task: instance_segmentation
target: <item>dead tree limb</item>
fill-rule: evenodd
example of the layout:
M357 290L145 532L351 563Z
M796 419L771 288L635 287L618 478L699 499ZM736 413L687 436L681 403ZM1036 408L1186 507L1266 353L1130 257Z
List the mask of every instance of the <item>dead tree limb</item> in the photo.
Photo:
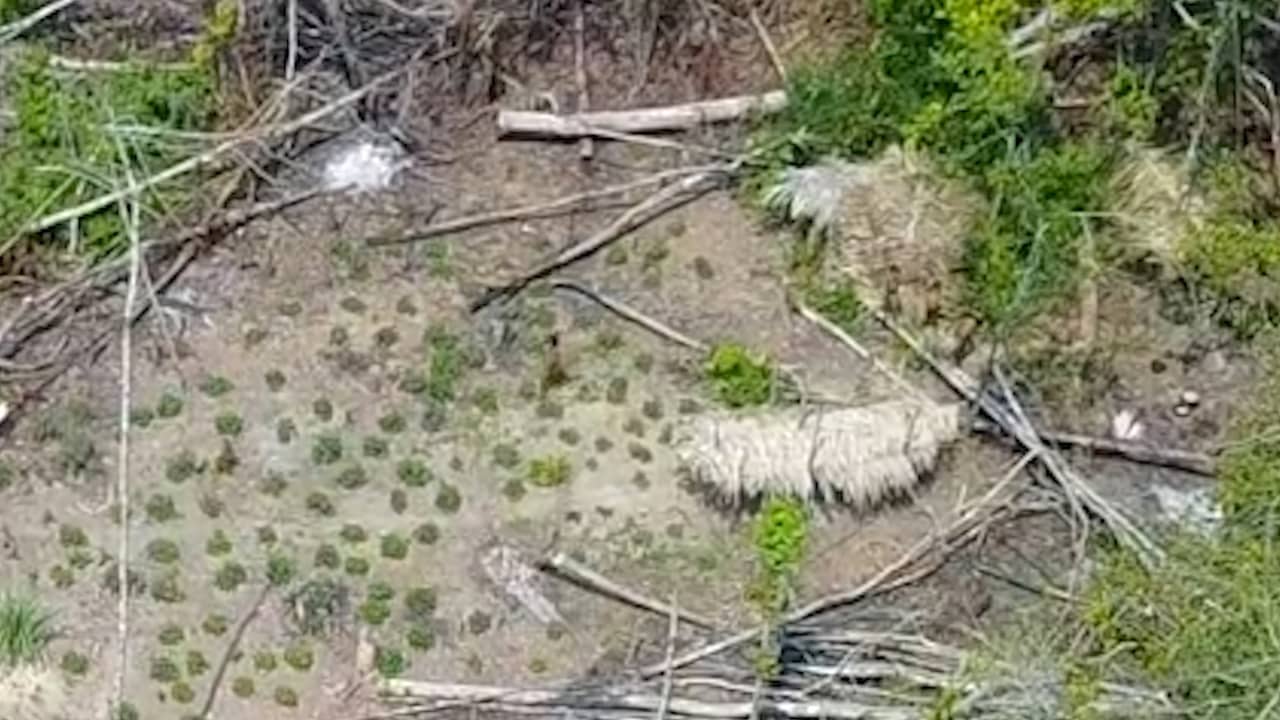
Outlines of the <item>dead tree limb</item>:
M470 306L471 313L477 312L499 298L508 296L518 292L534 282L578 260L595 253L618 239L631 230L677 205L690 200L712 189L716 183L736 170L736 164L722 165L716 169L687 177L660 190L622 213L610 224L587 239L571 246L518 279L496 288L491 289Z
M714 629L715 624L708 619L650 598L610 580L591 569L575 561L564 553L558 553L543 561L542 566L544 570L548 570L582 586L634 606L664 617L674 614L686 623L706 629Z
M673 179L718 170L722 165L703 165L659 172L635 181L571 195L547 202L481 213L443 221L420 230L397 236L371 238L366 241L368 245L377 247L415 242L479 227L528 219L543 218L574 211L593 201L620 195Z
M628 133L639 133L687 130L706 124L737 120L754 113L769 114L781 111L786 105L787 99L785 91L773 91L762 95L732 97L673 106L621 111L606 111L583 113L565 116L530 111L501 111L498 116L498 128L501 135L519 135L546 138L574 139L592 134L591 128Z
M1147 444L1052 430L1039 430L1040 437L1052 445L1071 447L1100 454L1116 456L1139 463L1167 467L1210 477L1216 475L1216 462L1212 455L1185 450L1160 448ZM977 420L972 426L974 430L983 434L1005 436L999 425Z

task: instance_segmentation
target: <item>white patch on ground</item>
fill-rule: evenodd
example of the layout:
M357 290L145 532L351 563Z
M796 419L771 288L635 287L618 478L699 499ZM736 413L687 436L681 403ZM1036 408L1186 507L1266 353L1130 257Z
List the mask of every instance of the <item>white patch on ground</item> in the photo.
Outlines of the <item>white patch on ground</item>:
M563 619L553 603L543 595L537 586L540 579L540 573L521 558L518 552L504 545L497 545L482 557L481 563L488 577L527 610L539 621L545 624L563 623Z
M1121 440L1135 441L1141 438L1145 430L1143 424L1137 420L1137 416L1133 411L1125 409L1119 412L1112 419L1111 435L1115 438Z
M1204 535L1211 535L1219 529L1222 523L1222 510L1213 497L1210 488L1201 488L1190 490L1182 490L1162 485L1154 485L1154 493L1157 501L1161 508L1162 516L1166 521L1177 524Z
M325 166L325 185L330 190L344 190L361 193L373 192L389 187L397 174L403 167L405 162L396 148L367 141L361 141L338 152Z

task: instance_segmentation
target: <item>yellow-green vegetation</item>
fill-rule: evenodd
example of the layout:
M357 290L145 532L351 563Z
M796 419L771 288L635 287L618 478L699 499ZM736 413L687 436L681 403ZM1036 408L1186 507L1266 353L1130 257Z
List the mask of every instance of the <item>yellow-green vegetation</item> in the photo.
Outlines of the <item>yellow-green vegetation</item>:
M725 405L732 408L741 408L766 404L774 398L775 379L773 366L767 357L752 352L740 344L727 343L714 346L703 368L713 395Z
M773 625L790 603L794 588L794 581L803 561L807 547L809 520L808 511L801 501L787 497L770 497L764 503L755 519L752 538L756 553L757 576L748 590L748 598L757 608L767 624ZM755 658L756 671L763 677L772 677L779 667L779 646L773 632L768 632L763 637Z
M1089 591L1085 618L1101 639L1105 651L1130 660L1150 677L1166 686L1199 717L1250 720L1274 713L1276 688L1280 686L1280 675L1275 638L1280 637L1280 609L1276 594L1280 584L1280 531L1280 443L1272 430L1280 420L1280 359L1273 340L1269 340L1268 373L1253 407L1231 430L1235 442L1220 458L1218 496L1223 512L1223 526L1212 536L1182 532L1169 542L1167 562L1147 573L1135 559L1117 550L1105 554L1102 570Z
M571 462L566 455L557 454L532 459L529 464L528 475L529 482L536 487L548 488L563 485L571 479L573 471Z

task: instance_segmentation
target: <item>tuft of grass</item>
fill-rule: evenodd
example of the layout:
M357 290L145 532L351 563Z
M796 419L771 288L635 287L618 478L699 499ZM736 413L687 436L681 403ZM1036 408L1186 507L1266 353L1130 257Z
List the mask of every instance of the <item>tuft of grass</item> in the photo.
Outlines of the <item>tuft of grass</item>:
M0 662L10 667L33 663L41 659L52 636L52 617L34 597L5 593L0 596Z
M338 570L341 566L341 557L338 550L334 545L325 543L318 546L315 551L313 563L317 569L332 570Z
M284 652L282 656L285 664L297 671L302 672L310 671L314 663L314 654L309 644L298 642L289 646Z
M408 618L413 621L424 622L430 619L437 607L437 596L434 588L423 586L410 589L405 595L404 602Z
M335 464L343 458L343 446L341 437L335 434L326 433L318 436L313 444L311 451L311 459L314 464L322 466Z
M530 483L536 487L548 488L562 485L568 482L572 476L572 464L566 455L550 455L545 457L535 458L530 461L527 475Z
M305 500L305 506L307 510L321 517L333 517L337 511L332 499L325 493L316 490L315 492L309 493Z
M296 577L297 569L295 560L291 557L277 553L272 553L268 559L266 569L266 577L271 584L277 587L287 585Z
M440 532L438 527L433 523L428 522L420 525L415 528L412 533L412 538L421 545L434 545L440 539Z
M229 619L224 615L214 613L206 617L203 621L201 627L204 633L214 637L220 637L226 633L229 628Z
M844 280L832 283L813 284L805 291L806 301L810 307L848 333L855 334L860 330L865 317L866 309L851 281Z
M269 546L273 545L278 542L279 538L278 534L272 526L268 525L258 526L256 530L257 541L260 545Z
M177 416L182 412L184 405L183 400L175 394L168 392L163 392L157 403L156 410L157 416L162 419L171 419Z
M447 514L455 514L460 510L463 500L461 493L456 487L447 483L441 482L436 496L435 503L437 509Z
M161 564L174 564L179 560L181 555L178 545L172 540L161 538L157 538L150 541L146 546L145 551L149 560Z
M417 488L427 485L433 479L433 474L423 461L413 458L407 458L399 462L397 466L397 475L399 479L406 487Z
M361 620L365 623L371 626L380 626L386 622L391 616L391 607L388 601L370 597L361 604L358 611Z
M427 331L424 341L428 351L428 357L425 392L428 398L438 403L448 403L456 399L457 387L460 382L464 366L461 344L457 337L442 328L434 327Z
M254 696L256 689L255 681L250 677L246 676L236 676L231 683L231 689L233 694L237 697L243 699L248 699Z
M233 548L232 542L222 529L215 529L206 543L206 553L211 556L218 557L227 555L231 553Z
M625 403L628 395L628 382L626 378L619 376L611 379L607 386L605 396L606 400L611 404L620 405Z
M1207 291L1216 302L1215 313L1220 322L1246 340L1276 326L1280 318L1280 291L1276 288L1280 279L1280 223L1268 218L1253 219L1234 213L1221 212L1208 220L1202 229L1188 234L1179 245L1180 259L1192 280Z
M212 398L218 398L226 395L234 390L234 384L228 379L222 376L214 375L208 375L199 384L199 390L206 395Z
M185 632L182 627L174 623L168 623L162 627L157 636L159 643L163 646L175 646L181 644L185 639Z
M472 393L471 402L476 409L483 414L488 415L496 415L499 410L499 404L497 392L492 388L479 388Z
M367 575L370 570L370 564L367 559L356 556L349 556L344 563L344 571L348 574L357 577L361 577Z
M767 404L773 399L775 382L773 366L766 357L751 352L741 345L730 343L716 345L711 351L704 367L704 371L714 396L723 404L732 408L742 408Z
M361 465L354 464L341 471L336 479L337 485L345 490L356 490L366 485L369 480L367 473Z
M395 560L402 560L408 556L410 545L409 540L403 536L395 533L389 533L381 537L380 544L380 553L382 557Z
M164 494L152 494L144 504L145 515L152 523L165 523L178 518L179 514L172 496Z
M401 676L408 668L408 658L399 650L382 646L378 646L375 651L375 668L382 677L390 679Z
M243 432L243 420L239 415L233 412L226 412L218 415L215 420L215 428L220 435L232 438L238 437Z
M223 561L215 573L213 585L219 590L228 593L236 590L248 580L248 574L244 566L234 560Z
M63 654L60 663L60 667L65 673L74 677L82 677L88 674L90 667L90 661L88 657L81 653L74 651L68 651Z
M168 480L176 484L181 484L203 470L202 464L191 450L183 449L175 456L166 461L165 475Z

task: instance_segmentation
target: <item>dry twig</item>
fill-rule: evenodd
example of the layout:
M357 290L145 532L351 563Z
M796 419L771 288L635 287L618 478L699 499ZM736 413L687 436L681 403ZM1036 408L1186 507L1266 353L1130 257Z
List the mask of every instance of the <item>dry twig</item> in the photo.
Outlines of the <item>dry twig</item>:
M786 106L787 99L785 91L774 91L761 95L724 98L673 106L622 111L606 111L583 113L565 116L527 111L501 111L498 116L499 133L506 135L528 135L553 138L572 139L592 134L591 128L628 133L660 132L692 129L705 124L723 122L740 119L752 113L768 114L778 112Z
M235 656L245 633L252 620L256 617L267 597L272 587L270 583L265 583L254 601L237 624L214 674L205 701L196 717L203 719L209 718L219 689L232 660Z
M662 616L674 615L692 625L706 629L712 629L716 626L710 620L650 598L610 580L582 564L575 561L564 553L556 553L542 563L542 567L589 589L622 601L637 608L641 608Z
M80 0L56 0L39 8L26 16L0 27L0 45L13 40L30 30L48 18L78 2Z

